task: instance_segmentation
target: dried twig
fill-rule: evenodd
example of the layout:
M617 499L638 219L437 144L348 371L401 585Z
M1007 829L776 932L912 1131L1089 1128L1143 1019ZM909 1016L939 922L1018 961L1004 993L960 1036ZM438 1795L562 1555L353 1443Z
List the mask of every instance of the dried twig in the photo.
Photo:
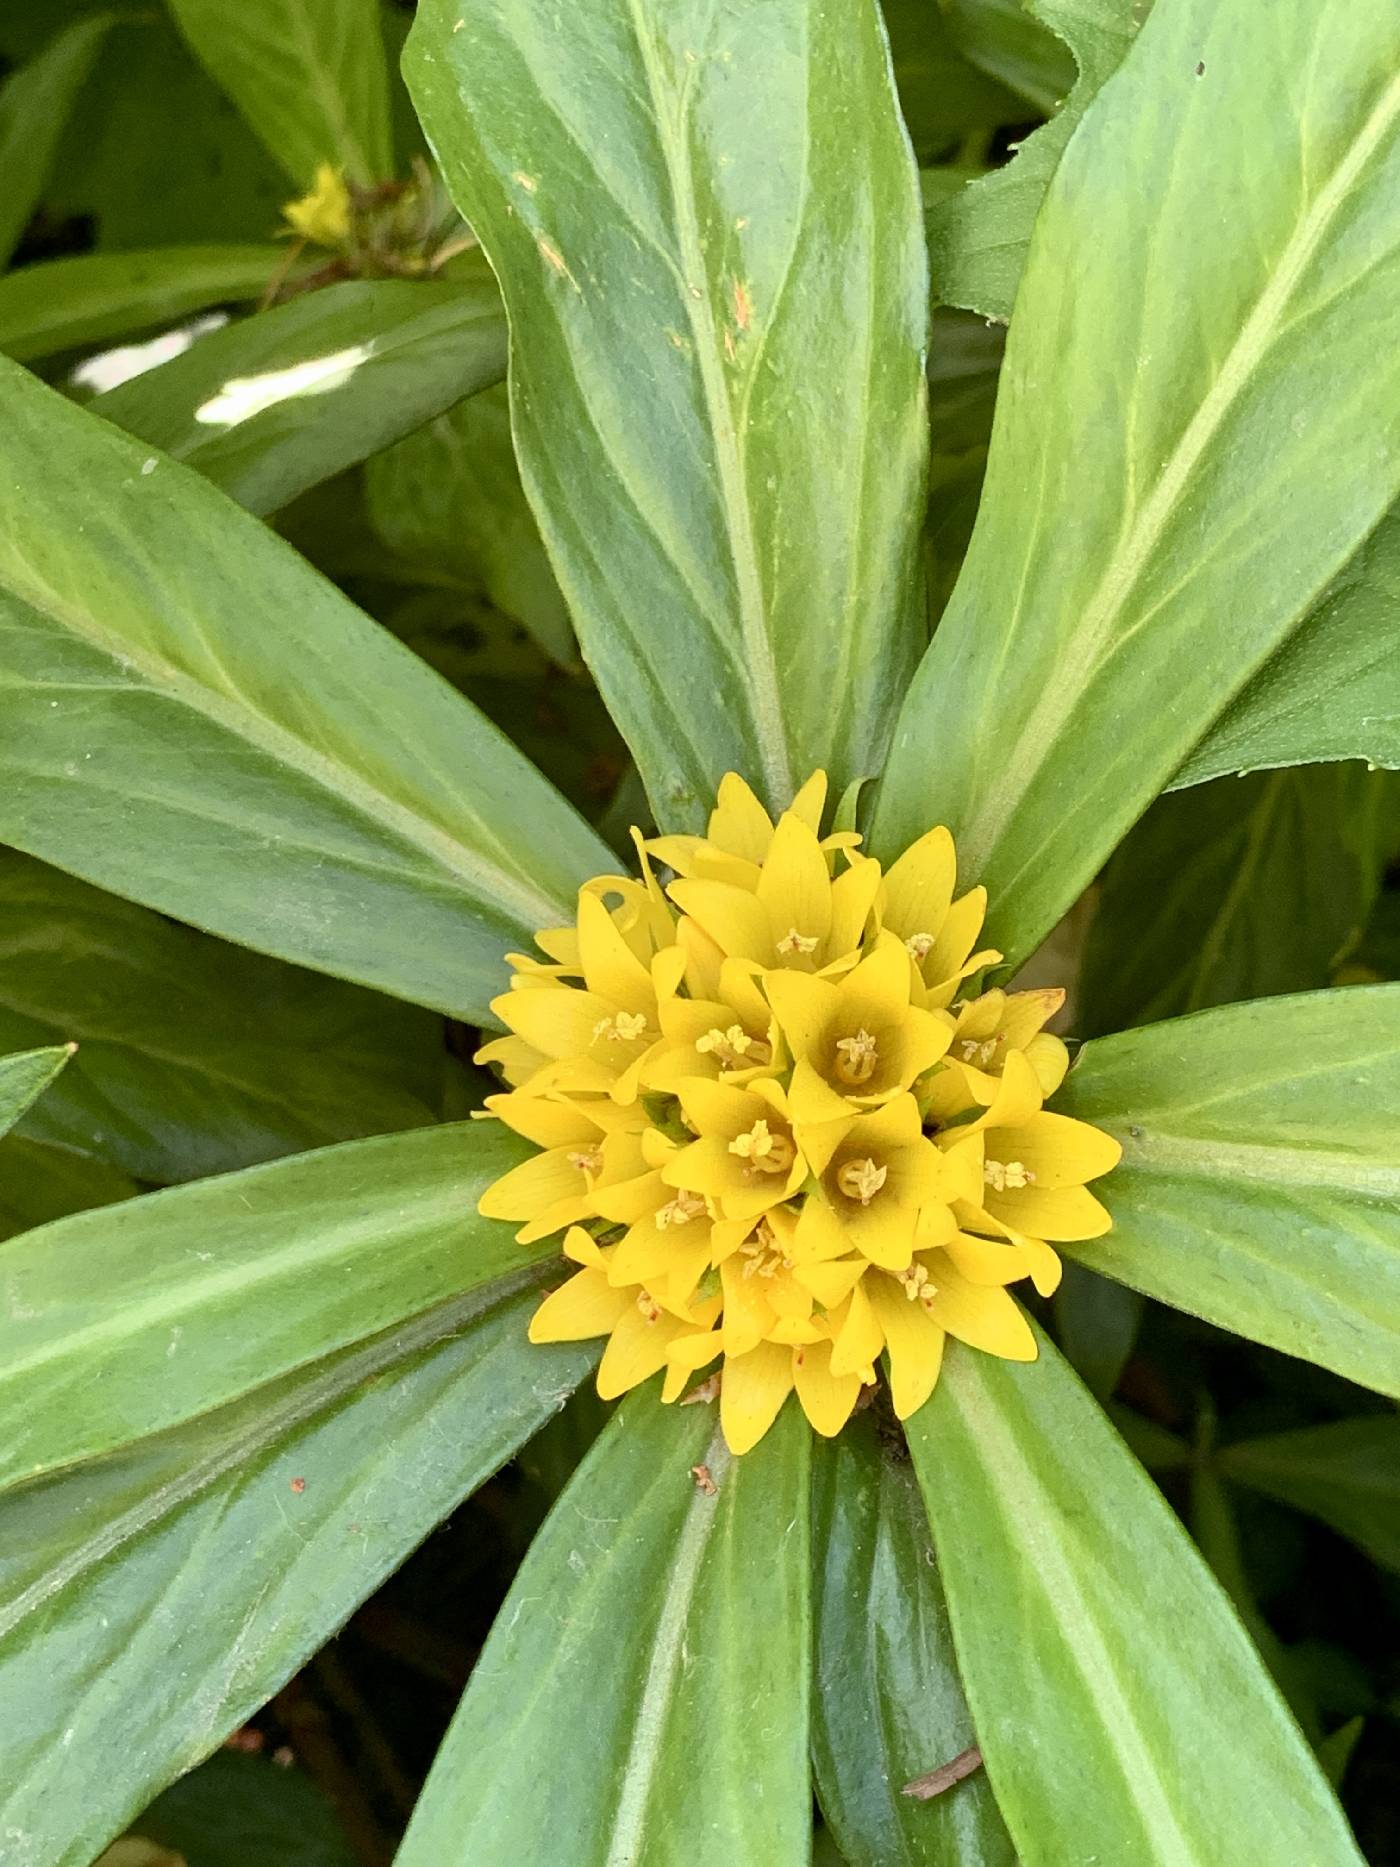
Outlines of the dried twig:
M948 1762L905 1784L902 1791L904 1795L921 1800L932 1800L981 1767L982 1759L980 1749L973 1745L960 1753Z

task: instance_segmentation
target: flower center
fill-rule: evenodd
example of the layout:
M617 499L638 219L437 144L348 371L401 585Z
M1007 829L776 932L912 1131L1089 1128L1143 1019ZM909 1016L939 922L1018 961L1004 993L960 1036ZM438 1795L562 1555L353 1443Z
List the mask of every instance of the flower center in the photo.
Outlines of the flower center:
M1004 1035L999 1033L983 1042L972 1040L963 1040L959 1046L963 1062L985 1068L994 1060L997 1051L1004 1041Z
M737 1023L725 1030L715 1027L696 1039L694 1048L702 1055L713 1054L727 1067L735 1068L747 1066L764 1067L771 1061L771 1048L767 1042L752 1037Z
M738 1248L745 1261L742 1274L745 1280L752 1276L772 1278L781 1270L790 1268L792 1261L781 1249L769 1223L761 1220L753 1236Z
M641 1288L636 1299L636 1306L647 1324L654 1324L659 1320L662 1314L662 1308L645 1288Z
M917 964L921 965L935 943L935 936L926 932L916 932L905 940L906 949Z
M611 1017L598 1020L593 1030L593 1040L604 1039L611 1043L629 1043L641 1038L647 1032L647 1020L645 1014L620 1011Z
M874 1035L863 1027L855 1035L838 1039L835 1045L836 1057L834 1071L837 1079L849 1086L857 1087L868 1083L875 1073L879 1059L877 1041Z
M581 1174L590 1175L599 1172L603 1164L601 1150L580 1150L569 1152L567 1157L569 1165Z
M898 1274L898 1279L904 1287L906 1296L910 1301L918 1301L928 1308L937 1292L937 1286L932 1282L927 1268L917 1262Z
M984 1165L984 1183L997 1192L1020 1189L1035 1183L1035 1174L1019 1161L1002 1162L988 1158Z
M767 1122L761 1118L754 1122L750 1130L737 1136L729 1145L729 1151L747 1162L750 1172L760 1172L775 1175L788 1173L795 1159L795 1149L790 1137L770 1132Z
M837 1175L837 1187L846 1196L867 1207L887 1181L888 1166L877 1166L873 1159L849 1160L842 1164Z
M704 1197L691 1191L682 1191L655 1213L656 1229L663 1231L670 1227L684 1226L707 1209Z
M776 944L776 950L780 955L795 954L810 954L815 951L819 943L817 936L805 936L792 926L788 931Z

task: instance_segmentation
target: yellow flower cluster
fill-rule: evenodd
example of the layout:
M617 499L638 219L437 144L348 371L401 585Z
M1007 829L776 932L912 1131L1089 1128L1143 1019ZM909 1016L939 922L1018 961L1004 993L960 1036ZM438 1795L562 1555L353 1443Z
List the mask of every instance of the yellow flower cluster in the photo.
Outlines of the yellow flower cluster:
M1006 1286L1025 1278L1049 1295L1061 1275L1052 1242L1100 1236L1111 1221L1084 1184L1117 1164L1119 1145L1093 1126L1042 1110L1068 1067L1064 1044L1041 1029L1063 1000L1061 991L991 992L957 1003L962 982L1001 956L976 947L986 907L982 888L955 899L955 852L948 831L934 828L884 872L851 832L820 836L827 782L818 772L776 823L737 775L725 778L705 836L636 839L642 879L599 878L580 891L577 926L539 934L544 960L512 954L512 989L492 1004L509 1033L478 1053L512 1085L487 1108L541 1150L492 1185L479 1202L483 1215L522 1222L522 1242L567 1228L563 1251L582 1268L539 1307L529 1333L538 1342L608 1336L597 1387L609 1399L664 1369L668 1402L721 1354L720 1417L729 1449L741 1454L760 1440L793 1388L816 1431L838 1433L886 1353L895 1412L908 1418L934 1389L946 1334L1006 1359L1034 1359L1034 1336ZM675 872L663 889L653 864Z

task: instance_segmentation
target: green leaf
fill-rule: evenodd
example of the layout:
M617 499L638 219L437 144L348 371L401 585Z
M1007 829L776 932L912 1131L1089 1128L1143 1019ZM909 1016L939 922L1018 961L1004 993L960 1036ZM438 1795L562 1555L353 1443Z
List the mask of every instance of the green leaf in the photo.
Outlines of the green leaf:
M0 1241L79 1211L136 1196L142 1189L133 1179L118 1169L86 1155L12 1133L0 1140Z
M0 628L7 679L0 691L0 839L107 887L238 941L463 1017L480 1019L504 980L503 951L571 915L576 886L614 864L606 849L499 732L266 530L191 471L135 444L13 367L0 371L6 418L0 433Z
M1179 788L1222 774L1313 761L1359 758L1390 768L1400 766L1400 659L1393 650L1400 616L1400 508L1393 508L1346 566L1327 595L1286 644L1254 677L1188 758L1172 782Z
M468 283L351 282L327 287L203 337L185 353L98 397L89 405L97 414L194 468L249 510L264 514L401 438L460 399L504 378L507 329L498 291L483 262Z
M1068 19L1054 0L1044 5L1023 5L1020 0L940 0L952 39L969 61L1047 115L1062 106L1076 81L1076 66L1065 42L1092 36L1095 28L1112 33L1121 23L1105 0L1098 0L1098 9ZM1081 112L1087 96L1077 106Z
M710 1407L662 1408L654 1381L627 1400L572 1479L528 1553L478 1662L396 1859L396 1867L473 1867L488 1860L542 1862L558 1858L564 1832L569 1867L765 1867L808 1860L812 1823L808 1763L808 1429L792 1401L759 1447L738 1461L728 1458ZM716 1496L691 1475L706 1464Z
M523 476L590 667L639 765L658 821L670 829L698 828L723 772L741 770L772 805L785 804L814 766L828 767L835 791L878 769L889 732L889 696L907 681L923 637L913 577L927 445L921 371L928 293L915 175L895 103L884 39L872 0L781 0L716 16L708 0L606 0L561 11L549 0L431 0L419 10L404 69L456 202L480 237L501 280L512 324L512 414Z
M900 108L919 161L935 161L969 136L989 134L1000 125L1014 120L1023 109L1019 98L974 65L959 51L943 7L924 0L883 0L880 9L889 39Z
M1086 943L1078 992L1081 1030L1091 1036L1213 1005L1327 985L1338 963L1360 940L1377 894L1387 856L1385 829L1394 815L1392 780L1352 764L1265 772L1161 797L1129 834L1106 868Z
M234 10L223 0L167 0L179 26L201 63L227 92L258 136L299 187L308 187L320 162L343 168L352 179L369 185L393 177L386 61L377 0L245 0Z
M220 1751L174 1785L136 1819L132 1830L178 1852L193 1867L307 1867L356 1867L356 1857L332 1806L301 1769L282 1767L265 1756Z
M1385 985L1306 994L1211 1011L1094 1042L1083 1049L1056 1106L1116 1133L1124 1148L1123 1162L1099 1188L1114 1228L1099 1240L1065 1247L1086 1265L1189 1313L1388 1393L1400 1393L1400 1125L1400 986Z
M1400 1418L1388 1413L1360 1417L1234 1443L1217 1453L1219 1467L1228 1477L1316 1517L1364 1549L1373 1561L1400 1572Z
M1051 1344L1041 1336L1039 1362L1017 1365L951 1343L935 1396L905 1427L931 1523L969 1705L996 1796L1025 1867L1063 1867L1067 1861L1132 1862L1134 1867L1276 1867L1281 1860L1361 1865L1339 1809L1230 1606L1173 1514Z
M1096 1399L1105 1404L1115 1391L1136 1343L1145 1305L1139 1293L1097 1275L1071 1260L1064 1264L1062 1280L1054 1295L1054 1316L1060 1348Z
M64 126L115 17L106 12L75 21L0 86L0 172L5 178L4 194L0 198L0 268L7 264L41 199Z
M586 1349L532 1347L523 1335L534 1293L479 1317L471 1297L254 1394L218 1415L28 1487L6 1502L0 1570L0 1697L11 1713L0 1725L0 1830L47 1867L81 1867L162 1788L200 1761L281 1686L430 1531L550 1416L590 1365Z
M1049 931L1233 694L1299 623L1397 494L1400 458L1387 439L1400 389L1400 347L1378 354L1370 336L1400 277L1394 205L1400 194L1400 90L1391 25L1373 10L1302 0L1184 0L1155 9L1123 69L1084 116L1046 196L1005 358L983 505L961 578L902 710L874 813L874 853L887 856L939 821L953 830L966 871L992 892L991 936L1017 962ZM1228 215L1202 213L1226 173L1263 176ZM1316 461L1334 454L1355 464L1346 474L1318 475ZM1142 239L1142 202L1153 201L1153 239Z
M93 345L172 322L213 305L246 302L259 298L286 263L286 254L268 245L223 246L207 245L60 258L22 267L0 278L0 352L20 361L39 359L60 351Z
M531 1277L531 1263L554 1253L553 1242L519 1247L509 1226L476 1215L481 1190L531 1151L497 1124L462 1124L326 1149L57 1221L0 1245L8 1305L0 1324L0 1487L208 1413L253 1388L459 1295L474 1292L482 1309Z
M902 1795L903 1785L957 1756L975 1741L961 1686L924 1511L903 1446L893 1433L884 1442L868 1415L857 1417L835 1441L814 1443L813 1520L816 1637L812 1745L818 1795L824 1815L851 1867L1012 1867L1014 1852L983 1771L929 1801Z
M0 1136L8 1131L36 1098L52 1083L70 1059L76 1046L71 1044L35 1049L23 1053L0 1056Z
M1021 7L1004 4L1004 0L957 0L953 18L964 16L964 34L971 29L967 14L979 13L985 64L994 55L987 34L993 12L1002 16L1002 29L1031 33L1037 20L1071 49L1079 74L1055 118L1028 136L1005 166L969 182L962 190L931 205L926 224L935 302L963 307L1004 322L1011 316L1037 214L1067 143L1099 89L1120 65L1147 10L1148 0L1029 0ZM1041 67L1047 35L1040 34L1034 66L1027 66L1024 48L997 43L1002 76L1016 80L1023 93L1029 76L1041 94L1036 100L1045 109L1062 99L1063 65ZM1057 256L1063 264L1068 248Z
M0 854L0 1049L61 1038L81 1043L73 1065L23 1124L28 1138L107 1160L143 1179L168 1182L227 1172L306 1148L428 1124L440 1111L450 1068L439 1020L429 1013L219 943L14 853Z
M512 442L508 401L504 390L477 394L366 464L366 506L378 535L422 580L491 603L502 615L520 623L543 651L559 664L578 665L568 613L521 485Z

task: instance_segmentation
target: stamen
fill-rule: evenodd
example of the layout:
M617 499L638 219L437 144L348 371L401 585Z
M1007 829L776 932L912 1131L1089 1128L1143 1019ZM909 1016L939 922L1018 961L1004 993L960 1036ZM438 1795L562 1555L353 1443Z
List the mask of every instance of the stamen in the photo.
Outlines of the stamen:
M753 1125L750 1130L736 1137L729 1145L729 1151L749 1163L750 1172L761 1172L775 1175L787 1173L796 1158L794 1145L788 1136L770 1132L767 1122L760 1117Z
M647 1020L645 1014L620 1011L612 1017L600 1020L595 1024L592 1035L595 1041L601 1038L613 1043L632 1042L642 1037L647 1031Z
M793 954L810 954L815 951L819 943L818 936L804 936L793 926L776 944L776 950L780 955Z
M570 1152L567 1156L568 1164L581 1174L589 1175L595 1174L601 1170L603 1163L602 1150L579 1150Z
M1035 1183L1035 1174L1019 1161L1002 1162L988 1158L984 1165L984 1183L998 1192L1021 1189Z
M765 1278L773 1278L781 1270L790 1269L793 1261L782 1249L766 1218L760 1221L752 1237L739 1246L739 1251L745 1260L742 1275L745 1280L755 1275Z
M765 1041L751 1037L737 1022L726 1030L715 1027L696 1039L694 1048L700 1055L715 1054L726 1067L737 1068L748 1066L765 1067L771 1060L771 1048Z
M889 1169L885 1166L877 1166L873 1159L867 1158L859 1160L849 1160L840 1167L837 1176L837 1186L846 1197L857 1200L866 1207L886 1183Z
M635 1304L648 1325L656 1323L662 1315L661 1307L646 1289L642 1287L639 1291Z
M898 1279L904 1285L906 1297L911 1301L920 1300L926 1304L936 1294L937 1286L932 1283L927 1267L915 1262L908 1268L898 1273Z
M663 1231L669 1227L682 1226L706 1211L706 1201L702 1195L683 1190L655 1213L656 1229Z
M1005 1040L1003 1033L997 1033L983 1043L972 1040L963 1040L959 1046L964 1062L985 1068L994 1060L997 1050Z
M935 936L926 932L918 932L905 939L906 950L918 965L922 964L935 943Z
M836 1051L835 1074L841 1082L854 1087L867 1083L874 1076L878 1063L878 1050L876 1037L863 1027L855 1035L838 1039L835 1046Z

